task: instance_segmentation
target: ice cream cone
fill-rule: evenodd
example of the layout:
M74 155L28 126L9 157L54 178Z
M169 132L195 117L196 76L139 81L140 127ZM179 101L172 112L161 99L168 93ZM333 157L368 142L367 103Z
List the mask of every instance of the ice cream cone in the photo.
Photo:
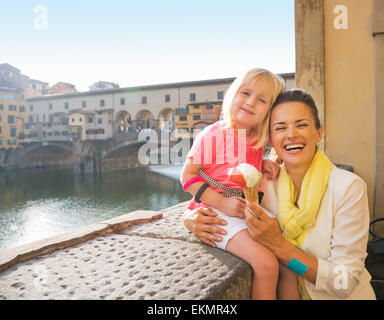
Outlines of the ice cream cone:
M244 194L247 201L253 203L258 204L258 189L257 187L255 188L247 188L243 189Z

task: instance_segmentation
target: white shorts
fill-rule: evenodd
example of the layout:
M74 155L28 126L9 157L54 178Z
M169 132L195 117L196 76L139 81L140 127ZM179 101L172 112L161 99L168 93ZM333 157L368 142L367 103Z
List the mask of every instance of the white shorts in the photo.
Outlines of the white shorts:
M214 211L217 215L220 218L227 221L227 225L223 226L224 225L216 225L219 227L225 230L226 230L227 234L226 235L216 234L217 235L221 237L222 237L222 241L218 242L214 241L218 249L219 248L225 250L227 244L229 240L233 237L240 231L248 228L246 224L244 219L236 217L230 217L226 215L220 211L214 208L210 207L210 209Z

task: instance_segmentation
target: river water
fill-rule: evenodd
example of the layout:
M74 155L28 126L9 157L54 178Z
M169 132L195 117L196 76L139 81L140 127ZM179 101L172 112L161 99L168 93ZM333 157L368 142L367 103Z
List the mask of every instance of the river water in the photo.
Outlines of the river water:
M0 172L0 250L16 246L73 230L78 228L133 211L141 209L150 210L160 210L191 198L191 196L183 191L179 182L176 178L179 174L180 166L173 168L159 168L154 172L144 168L131 169L104 173L97 175L75 175L66 170L33 169L17 171Z

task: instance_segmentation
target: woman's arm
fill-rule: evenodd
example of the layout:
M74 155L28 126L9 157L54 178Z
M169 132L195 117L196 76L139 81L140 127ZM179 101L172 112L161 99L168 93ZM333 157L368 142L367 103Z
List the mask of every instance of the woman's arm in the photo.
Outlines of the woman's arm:
M245 211L246 223L248 227L248 230L252 238L270 249L285 266L294 258L307 267L308 267L307 271L301 276L315 285L318 265L317 264L317 258L308 254L295 246L283 237L277 219L269 217L260 207L252 203L248 203L249 207L255 215L250 212L248 208Z

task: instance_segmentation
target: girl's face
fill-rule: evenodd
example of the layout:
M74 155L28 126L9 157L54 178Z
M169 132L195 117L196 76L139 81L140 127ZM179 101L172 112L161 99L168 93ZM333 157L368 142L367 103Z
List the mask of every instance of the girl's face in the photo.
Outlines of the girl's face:
M280 159L283 160L286 166L304 167L308 169L314 157L317 143L321 141L323 128L316 128L314 119L309 106L301 102L285 102L275 107L271 113L270 126L270 144L275 150Z
M240 129L246 129L248 134L251 129L255 128L263 122L269 111L271 105L273 92L269 85L263 80L259 79L259 80L244 83L240 88L233 101L231 108L233 122L235 130Z

